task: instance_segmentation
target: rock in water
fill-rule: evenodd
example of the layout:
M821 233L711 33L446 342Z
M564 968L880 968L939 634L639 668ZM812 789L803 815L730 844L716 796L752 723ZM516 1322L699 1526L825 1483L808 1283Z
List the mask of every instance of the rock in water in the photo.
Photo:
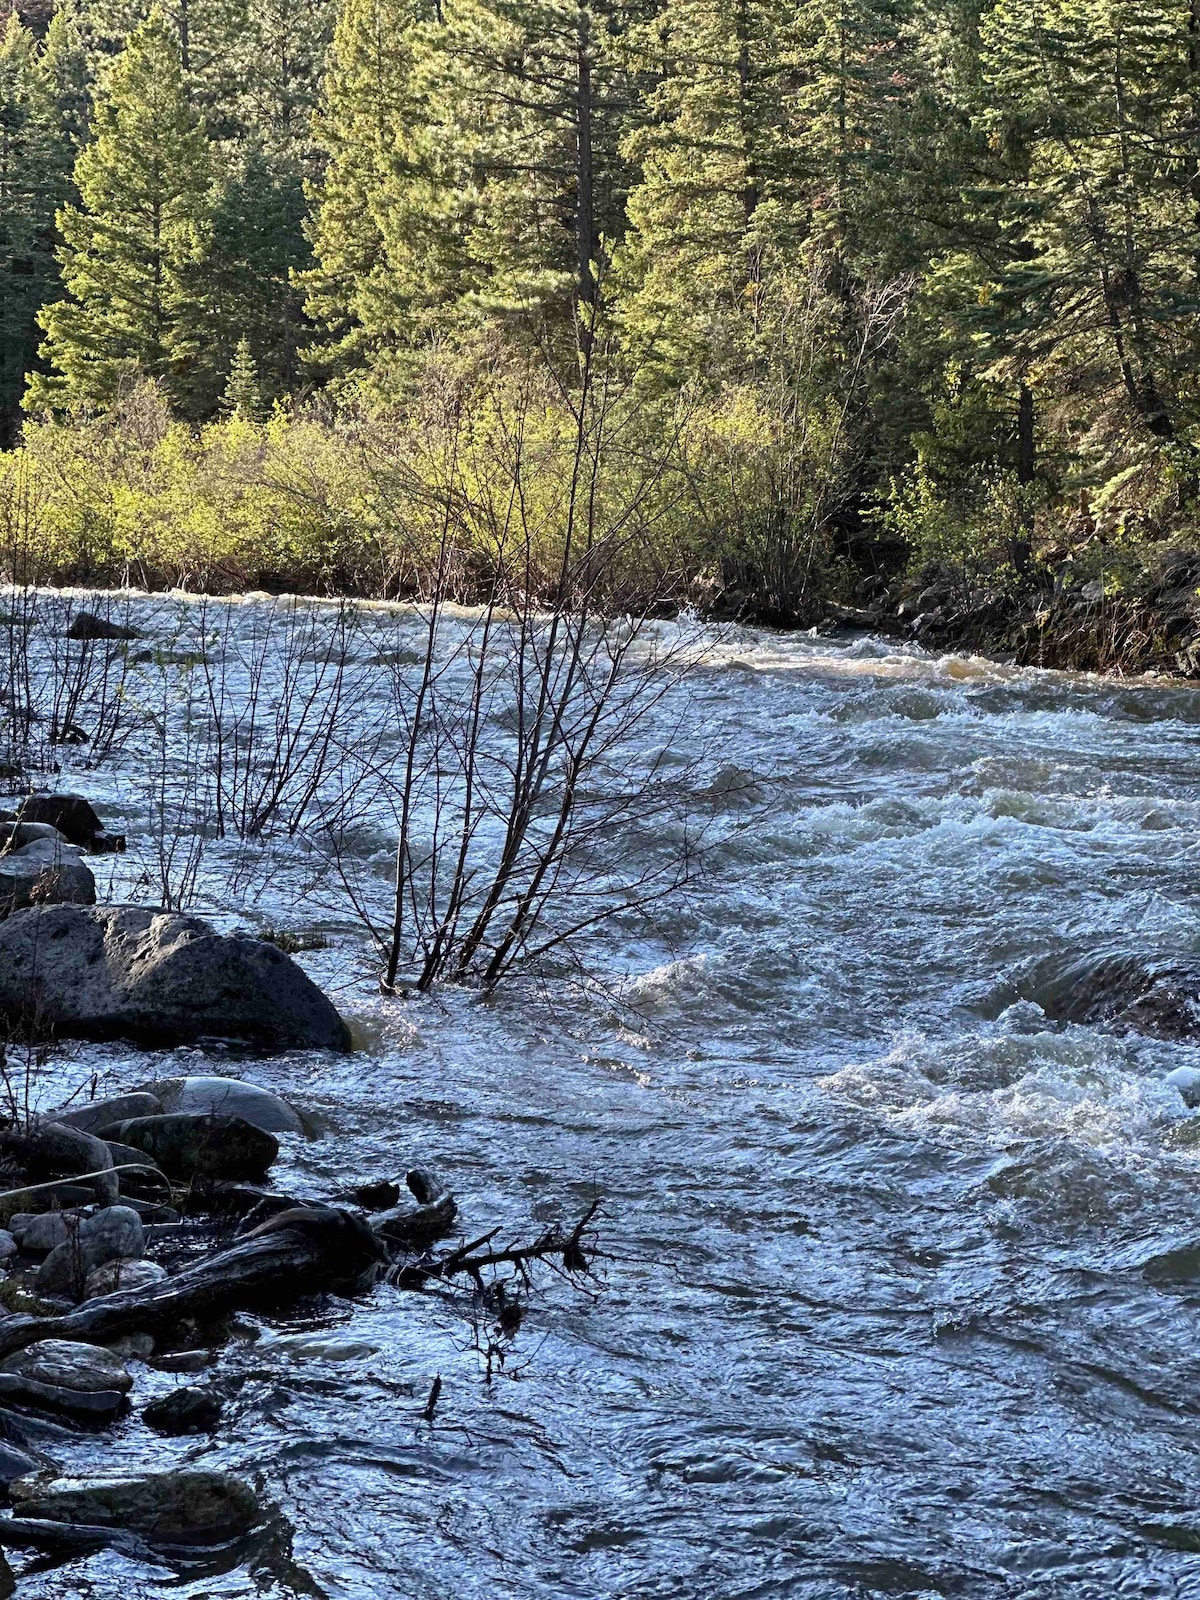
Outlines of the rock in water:
M148 1086L149 1095L162 1101L160 1109L166 1112L238 1117L257 1128L272 1133L304 1134L305 1130L300 1116L289 1103L276 1094L240 1080L215 1076L197 1076L158 1081ZM127 1112L126 1116L142 1116L147 1112Z
M141 631L132 627L114 623L87 611L82 611L75 614L66 632L66 638L73 641L134 641L145 637Z
M92 805L83 795L66 793L36 793L26 797L22 803L18 815L20 823L50 825L70 843L84 847L98 834L103 832L103 823Z
M62 1125L76 1127L86 1132L95 1133L102 1128L127 1119L158 1114L165 1109L161 1102L153 1093L140 1091L70 1106L53 1114L54 1120Z
M83 1294L89 1274L107 1263L140 1257L144 1250L144 1231L140 1216L128 1206L112 1206L80 1221L74 1232L53 1248L39 1269L35 1281L37 1292L42 1295L78 1298Z
M104 1040L127 1038L143 1044L170 1046L207 1040L232 1041L263 1050L306 1048L350 1049L350 1031L331 1003L292 960L271 944L236 935L222 936L199 918L144 908L59 905L19 911L0 926L0 1015L22 1032Z
M27 797L19 810L20 826L51 826L67 841L95 853L107 853L125 850L125 836L108 834L95 809L85 797L75 794L39 793Z
M223 1408L222 1400L212 1389L200 1386L185 1385L146 1406L142 1412L143 1420L153 1429L167 1435L181 1435L210 1432L219 1424Z
M186 1180L195 1178L211 1181L249 1181L263 1176L279 1154L278 1141L270 1134L235 1116L175 1114L131 1119L105 1131L110 1138L148 1155L166 1175Z
M34 1184L60 1178L69 1179L90 1174L87 1181L101 1204L111 1205L118 1199L119 1183L107 1145L91 1134L52 1122L35 1122L27 1132L12 1130L0 1134L0 1158L8 1168L20 1171L27 1183ZM39 1201L36 1190L16 1199L12 1212L33 1209ZM50 1198L42 1191L48 1205ZM15 1189L15 1182L6 1186Z
M39 1478L17 1479L9 1488L19 1515L68 1523L128 1529L155 1543L193 1545L223 1542L247 1532L258 1519L258 1505L251 1487L231 1474L194 1470L131 1476L62 1479L48 1483Z
M995 990L985 1009L992 1015L1019 1000L1033 1000L1051 1020L1105 1027L1121 1033L1134 1031L1169 1040L1200 1039L1200 963L1101 949L1073 957L1058 954L1035 962Z
M90 906L96 904L95 880L90 870L82 861L76 847L49 839L36 839L17 849L0 854L0 916L6 916L29 906L68 903Z
M66 1340L46 1339L31 1344L0 1362L0 1397L77 1419L98 1422L109 1422L120 1412L133 1381L118 1357L100 1347Z

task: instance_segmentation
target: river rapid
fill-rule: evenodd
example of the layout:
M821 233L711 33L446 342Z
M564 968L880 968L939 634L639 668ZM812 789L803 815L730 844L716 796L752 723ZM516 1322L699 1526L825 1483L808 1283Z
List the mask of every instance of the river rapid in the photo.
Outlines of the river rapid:
M266 1534L202 1567L152 1569L110 1551L48 1570L22 1561L21 1600L323 1596L331 1600L858 1600L878 1596L1080 1600L1200 1595L1200 1285L1154 1286L1141 1273L1149 1256L1200 1240L1200 1121L1165 1077L1200 1060L1196 1047L1049 1021L1032 1001L997 1004L1004 980L1035 957L1097 949L1200 954L1200 689L1160 682L1111 682L928 655L890 640L689 629L693 668L643 737L672 739L710 807L701 877L654 916L609 926L587 943L585 971L479 998L451 991L408 1002L381 998L364 934L328 880L305 897L284 870L234 909L223 893L219 850L206 857L196 905L232 926L320 928L330 943L299 958L354 1024L357 1052L216 1063L286 1095L322 1125L320 1138L289 1141L275 1181L319 1193L427 1164L456 1191L467 1234L501 1223L515 1238L602 1198L600 1292L544 1281L503 1373L486 1383L464 1300L384 1288L275 1319L245 1317L215 1372L232 1399L213 1439L160 1440L133 1414L107 1435L49 1447L68 1470L195 1463L243 1473L277 1511ZM146 802L132 753L92 770L63 773L130 834L130 855L99 862L101 898L137 893ZM198 1054L84 1045L65 1052L50 1077L96 1073L113 1085L213 1066ZM625 861L661 846L632 821L609 841ZM139 1401L180 1381L134 1364ZM421 1416L434 1374L444 1383L433 1426ZM386 871L384 833L362 847Z

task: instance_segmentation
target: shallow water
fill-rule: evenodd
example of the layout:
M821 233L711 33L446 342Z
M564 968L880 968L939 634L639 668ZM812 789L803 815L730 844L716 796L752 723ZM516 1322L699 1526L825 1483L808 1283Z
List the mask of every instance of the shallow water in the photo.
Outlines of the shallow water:
M389 1003L376 994L364 937L328 882L304 900L285 871L235 915L222 897L222 854L207 857L199 895L236 925L323 926L331 947L300 958L351 1018L364 1047L346 1060L302 1055L219 1066L283 1091L324 1123L323 1137L290 1145L278 1178L319 1192L428 1163L456 1189L468 1232L502 1222L516 1234L603 1197L604 1290L591 1299L551 1280L537 1297L505 1374L486 1384L463 1303L381 1289L291 1320L248 1319L218 1369L235 1397L216 1440L160 1441L132 1415L104 1441L54 1447L65 1465L203 1463L247 1474L280 1514L268 1538L182 1576L106 1554L22 1578L21 1597L322 1596L344 1600L599 1597L846 1600L868 1596L1084 1597L1200 1595L1200 1286L1153 1287L1140 1270L1149 1256L1200 1239L1200 1119L1163 1080L1174 1067L1200 1064L1199 1049L1050 1022L1027 1000L987 1020L987 996L1028 959L1061 950L1199 951L1200 691L1161 683L1115 683L928 656L888 641L692 631L687 731L673 736L715 809L701 880L647 928L614 925L587 947L588 985L561 978L481 1003L462 995ZM135 891L144 806L135 751L78 779L132 835L112 889ZM132 1082L184 1070L198 1055L81 1047L56 1069ZM627 858L657 847L631 824L610 846ZM420 1417L434 1374L445 1384L433 1428ZM136 1366L139 1397L177 1381ZM678 694L646 738L676 725Z

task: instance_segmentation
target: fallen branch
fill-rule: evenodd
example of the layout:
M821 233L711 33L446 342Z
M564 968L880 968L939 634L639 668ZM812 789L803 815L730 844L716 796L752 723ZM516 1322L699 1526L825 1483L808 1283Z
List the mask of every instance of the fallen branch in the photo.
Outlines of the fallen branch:
M135 1332L152 1332L187 1318L215 1315L251 1306L288 1302L313 1293L353 1290L388 1261L385 1249L362 1220L336 1207L295 1207L270 1219L231 1247L157 1284L100 1297L61 1317L14 1316L0 1321L0 1357L46 1337L102 1342Z
M417 1261L396 1266L388 1275L388 1281L402 1288L418 1288L431 1281L438 1281L463 1273L478 1279L485 1269L510 1265L522 1273L533 1261L560 1261L563 1269L570 1274L588 1271L589 1259L583 1243L585 1233L597 1213L600 1203L599 1199L593 1201L576 1225L567 1233L557 1223L531 1244L496 1250L485 1249L501 1231L497 1228L467 1244L438 1258L423 1257Z

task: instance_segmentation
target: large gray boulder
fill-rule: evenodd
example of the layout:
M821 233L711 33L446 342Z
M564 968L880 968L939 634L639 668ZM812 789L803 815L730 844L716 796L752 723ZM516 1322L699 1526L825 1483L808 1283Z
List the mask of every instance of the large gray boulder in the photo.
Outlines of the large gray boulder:
M0 1397L79 1420L98 1422L110 1421L122 1410L133 1380L119 1358L103 1348L75 1341L46 1339L31 1344L0 1361Z
M303 1120L289 1103L274 1093L240 1080L215 1076L191 1076L159 1081L149 1085L147 1098L158 1098L163 1112L237 1117L257 1128L270 1133L304 1134ZM129 1111L108 1120L114 1121L154 1114L149 1111ZM135 1099L132 1094L124 1098Z
M63 1125L77 1128L85 1132L94 1133L103 1128L126 1119L158 1114L166 1109L155 1094L147 1092L135 1091L103 1099L76 1103L53 1113L53 1120Z
M192 1545L223 1542L247 1532L258 1519L258 1505L253 1491L246 1483L224 1472L185 1470L138 1476L113 1476L45 1482L40 1476L16 1480L8 1487L19 1516L51 1519L62 1523L124 1528L157 1543Z
M84 864L76 847L49 838L33 839L17 848L0 853L0 916L7 916L28 906L75 903L86 906L94 905L96 899L95 880L89 868Z
M22 910L0 925L0 1017L23 1032L169 1046L206 1041L229 1041L267 1051L300 1048L350 1049L350 1031L329 1000L290 958L270 944L238 935L222 936L199 918L148 908L59 905Z

